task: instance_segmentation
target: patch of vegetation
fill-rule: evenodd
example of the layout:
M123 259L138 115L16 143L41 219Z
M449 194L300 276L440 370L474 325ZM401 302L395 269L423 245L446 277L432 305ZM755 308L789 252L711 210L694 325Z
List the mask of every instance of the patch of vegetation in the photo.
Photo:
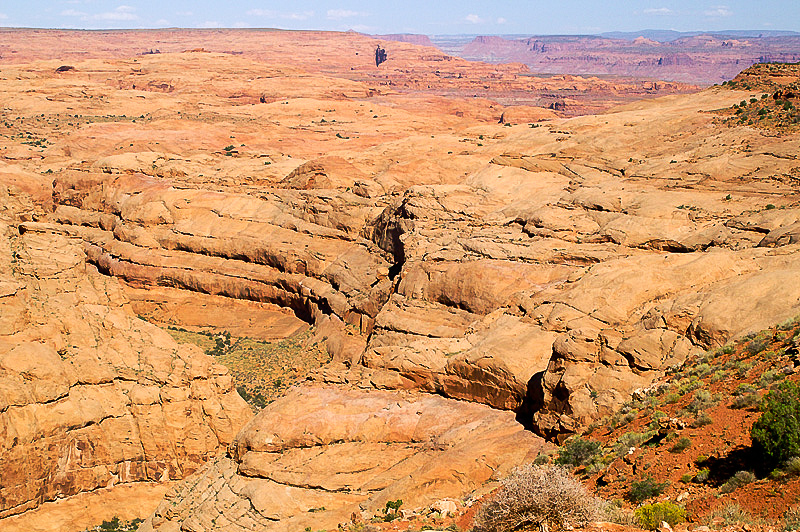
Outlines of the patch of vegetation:
M401 516L400 511L401 506L402 508L403 502L400 498L396 500L390 500L386 502L385 507L381 509L382 515L376 517L376 521L391 522L397 519Z
M602 445L596 441L582 438L578 436L574 436L565 442L563 446L559 449L559 454L555 461L556 464L563 465L569 465L576 467L584 465L588 465L597 460L602 453Z
M530 464L519 468L502 482L502 486L491 499L482 505L475 517L474 532L505 532L511 530L530 529L544 525L557 530L584 526L598 515L601 502L595 497L563 467L551 466L537 466Z
M779 384L763 398L761 407L762 415L752 426L751 435L754 446L767 464L774 466L800 455L800 386L792 382L784 382Z
M121 518L115 516L110 520L105 520L99 525L85 530L84 532L135 532L143 521L143 519L135 519L130 521L119 519Z
M229 332L192 331L170 326L166 330L179 343L190 343L198 346L228 368L234 380L238 392L250 405L257 409L262 408L285 393L286 389L299 379L330 361L330 356L322 345L316 342L311 343L313 332L309 330L286 339L275 341L267 341L244 337L234 337Z
M787 532L791 531L800 530L800 507L795 507L789 509L784 513L782 527L783 531Z
M650 476L646 476L638 481L634 481L631 485L627 496L630 501L636 503L641 503L650 498L660 495L669 485L669 481L658 482Z
M746 511L738 504L734 503L730 503L713 511L709 516L709 521L713 523L721 521L721 526L744 525L752 525L756 523L756 521L751 514Z
M753 482L756 480L756 476L750 471L739 471L720 487L720 493L730 493L743 486Z
M691 440L687 437L683 436L669 449L670 452L675 453L680 453L687 449L691 446Z
M666 522L672 527L686 520L686 512L684 508L668 501L644 505L636 509L634 514L639 525L643 528L649 530L656 530L660 527L662 522Z

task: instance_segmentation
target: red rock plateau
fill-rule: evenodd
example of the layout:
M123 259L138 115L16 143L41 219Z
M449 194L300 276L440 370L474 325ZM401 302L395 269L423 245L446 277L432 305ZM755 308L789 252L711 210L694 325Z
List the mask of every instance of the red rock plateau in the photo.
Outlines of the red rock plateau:
M495 67L451 58L402 42L379 69L372 60L377 41L355 34L223 31L171 33L170 42L142 43L143 32L81 33L33 32L0 62L0 175L3 227L0 338L0 508L3 530L79 530L110 516L108 504L55 524L81 496L102 498L116 488L151 487L160 497L166 480L181 478L214 459L171 492L142 530L295 530L302 526L328 527L401 497L410 508L485 493L493 482L549 445L608 413L690 355L800 313L800 218L797 135L720 123L712 112L761 93L720 88L639 102L596 115L567 118L531 106L505 106L485 96L462 98L483 83L505 95L503 83L529 83L518 66ZM283 338L311 326L334 360L252 419L223 366L138 318L139 313L173 325L227 327L241 315L240 335ZM144 497L115 509L144 517L157 507ZM42 59L56 37L64 39L57 58ZM229 48L230 53L188 51L200 48ZM134 55L151 46L162 53Z
M525 64L536 73L627 76L668 80L705 85L709 85L729 80L754 63L769 62L800 62L800 36L771 36L749 37L708 34L679 37L671 41L661 42L641 36L633 40L590 36L535 36L527 38L505 38L498 36L480 36L462 46L447 46L448 50L466 59L501 63L514 62Z
M532 121L553 115L537 108L550 107L567 116L599 112L613 105L657 96L697 91L697 87L682 83L620 78L603 80L596 77L564 76L546 77L534 76L524 64L491 64L471 62L442 53L438 48L422 46L427 40L416 36L386 35L386 39L405 39L411 43L372 38L358 33L306 32L284 32L272 30L229 30L76 31L0 29L0 63L16 63L54 58L53 49L59 50L58 57L69 66L71 61L92 58L128 58L153 52L169 53L196 50L224 53L287 67L338 80L329 87L327 96L336 98L412 94L416 106L429 108L431 114L476 112L463 103L453 108L442 96L468 98L480 103L483 114L480 118L499 120L503 114L502 106L486 105L486 100L512 107L511 121ZM263 98L269 102L291 96L292 92L280 93L267 86L263 89L238 85L219 95L230 97L232 103L253 103ZM140 89L168 92L174 90L171 83L174 73L163 72L160 79L146 81L152 85ZM379 43L387 50L389 61L375 69L374 50ZM128 89L137 82L130 76ZM348 79L359 84L347 84Z

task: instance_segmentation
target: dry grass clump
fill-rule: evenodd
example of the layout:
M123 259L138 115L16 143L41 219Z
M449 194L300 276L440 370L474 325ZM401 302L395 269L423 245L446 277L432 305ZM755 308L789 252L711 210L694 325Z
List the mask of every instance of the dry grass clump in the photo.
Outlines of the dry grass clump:
M538 527L560 530L571 527L582 527L597 517L601 506L600 501L572 476L568 469L557 466L528 464L517 469L502 482L502 486L494 496L477 512L474 528L475 532L501 532Z

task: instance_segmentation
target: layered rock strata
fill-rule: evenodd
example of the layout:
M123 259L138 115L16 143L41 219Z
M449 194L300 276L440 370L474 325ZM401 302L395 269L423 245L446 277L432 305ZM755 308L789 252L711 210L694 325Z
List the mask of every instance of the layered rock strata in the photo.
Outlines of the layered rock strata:
M19 226L19 219L36 217L36 209L16 208L18 188L0 187L5 211L0 217L0 439L2 478L0 485L0 518L17 514L46 502L121 484L140 482L160 482L184 478L218 453L253 414L236 392L227 370L195 348L177 345L165 332L138 319L131 310L117 280L100 274L86 260L84 240L33 222L31 227Z
M373 517L390 501L401 499L404 509L424 508L444 498L459 498L507 475L513 467L531 460L547 447L543 440L524 430L509 412L498 412L484 406L427 395L374 391L344 391L333 388L298 388L269 406L240 432L226 456L219 458L166 497L153 516L139 529L144 532L156 530L297 530L308 526L331 529L341 524Z

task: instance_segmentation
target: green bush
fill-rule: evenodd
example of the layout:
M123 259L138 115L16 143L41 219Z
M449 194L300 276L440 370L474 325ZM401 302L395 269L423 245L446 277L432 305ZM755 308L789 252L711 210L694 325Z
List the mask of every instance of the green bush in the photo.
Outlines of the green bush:
M756 479L755 475L751 472L747 471L739 471L720 487L720 493L730 493L734 491L738 488L747 484L754 482Z
M602 447L599 442L592 440L585 440L577 436L566 441L559 451L559 454L555 461L556 464L565 465L570 465L574 467L582 465L586 465L590 463L602 453Z
M669 449L670 452L675 453L679 453L685 450L691 446L691 440L687 437L683 436Z
M763 398L761 404L762 415L754 424L751 430L751 435L754 446L768 465L776 466L796 456L800 456L800 387L792 382L783 382L778 385Z
M640 503L650 498L660 495L666 489L669 484L667 481L661 483L654 480L650 475L638 481L634 481L631 485L628 495L629 500L635 503Z
M598 516L601 502L595 497L563 467L553 466L538 466L529 464L519 468L502 482L502 486L491 499L482 505L475 518L473 531L478 532L505 532L511 530L529 529L547 524L551 529L564 529L568 527L583 527Z
M635 516L640 526L645 529L652 530L657 530L660 526L662 522L666 522L672 527L686 520L686 513L683 507L667 501L640 506L635 512Z

